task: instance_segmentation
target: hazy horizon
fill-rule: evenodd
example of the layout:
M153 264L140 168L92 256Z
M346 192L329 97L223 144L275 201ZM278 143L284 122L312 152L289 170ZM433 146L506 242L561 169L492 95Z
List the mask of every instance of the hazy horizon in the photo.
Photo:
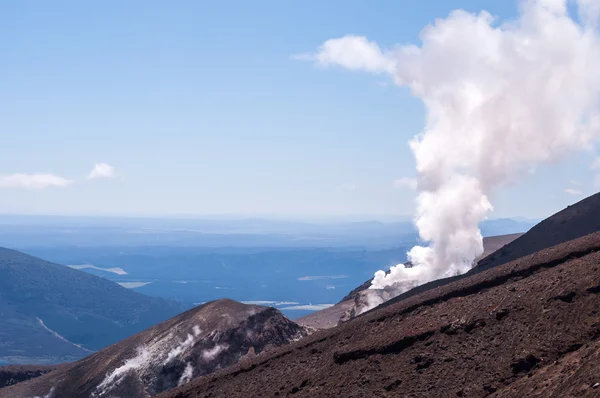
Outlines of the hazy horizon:
M400 215L386 214L274 214L161 214L67 214L29 213L0 213L0 225L4 218L18 217L27 218L53 218L76 219L108 220L112 219L169 220L227 221L261 221L307 223L330 223L375 222L387 223L406 222L414 222L413 216L409 214ZM507 219L517 221L539 221L541 218L522 216L507 216L505 217L490 217L486 221L503 220Z

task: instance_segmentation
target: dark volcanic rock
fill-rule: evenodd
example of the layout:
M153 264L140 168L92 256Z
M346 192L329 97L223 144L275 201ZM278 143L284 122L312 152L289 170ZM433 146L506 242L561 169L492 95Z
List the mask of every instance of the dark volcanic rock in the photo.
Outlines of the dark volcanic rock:
M0 367L0 388L9 386L44 375L57 368L53 366L23 365L10 365L6 366Z
M436 397L536 396L544 397L599 396L593 386L598 383L600 322L600 296L594 288L600 285L600 233L595 233L433 289L377 309L334 328L317 332L297 342L245 363L220 371L158 396L162 398L284 396L290 394L300 397L393 397L397 396ZM575 292L571 300L554 299L566 292Z
M262 353L306 336L304 329L286 318L277 309L243 304L230 300L224 299L202 305L121 342L109 347L73 364L65 365L58 370L34 380L0 391L0 397L43 395L54 388L54 397L82 397L144 397L174 388L198 377L227 367L240 361L246 362Z

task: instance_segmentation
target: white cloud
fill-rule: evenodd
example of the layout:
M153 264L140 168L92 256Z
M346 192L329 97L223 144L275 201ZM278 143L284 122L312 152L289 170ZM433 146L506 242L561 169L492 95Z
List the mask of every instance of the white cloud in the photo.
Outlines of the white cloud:
M394 186L395 188L404 189L416 190L417 186L417 182L415 178L403 177L394 181Z
M373 73L393 73L394 67L394 59L382 51L375 42L368 41L365 37L352 35L348 35L343 37L328 40L320 46L316 53L301 54L295 55L291 58L298 60L309 61L315 62L317 65L326 67L333 66L339 66L351 70L362 70Z
M340 185L339 188L340 189L346 191L354 191L358 189L358 184L350 182L351 183L345 183Z
M568 188L563 191L566 193L572 195L578 195L576 196L582 195L582 191L576 189Z
M12 188L35 189L43 189L51 187L65 187L73 183L73 181L56 175L45 173L26 174L18 173L17 174L5 175L0 175L0 188Z
M97 163L89 174L88 173L87 179L106 178L110 178L114 177L115 173L114 168L111 166L105 163Z

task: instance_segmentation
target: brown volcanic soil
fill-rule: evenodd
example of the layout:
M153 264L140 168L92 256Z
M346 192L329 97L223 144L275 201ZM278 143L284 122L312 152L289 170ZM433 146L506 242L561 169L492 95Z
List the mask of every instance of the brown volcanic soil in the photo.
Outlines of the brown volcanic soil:
M594 386L597 380L600 361L600 341L596 341L563 357L559 360L533 374L531 378L523 378L498 392L495 397L541 397L560 397L583 396L588 392L590 384ZM595 396L600 396L600 390L596 390Z
M540 396L545 397L600 396L600 389L592 387L600 381L600 359L598 349L600 333L600 233L595 233L402 300L370 312L332 329L322 331L249 362L237 365L160 395L164 398L213 397L267 397L292 395L306 397L486 397Z

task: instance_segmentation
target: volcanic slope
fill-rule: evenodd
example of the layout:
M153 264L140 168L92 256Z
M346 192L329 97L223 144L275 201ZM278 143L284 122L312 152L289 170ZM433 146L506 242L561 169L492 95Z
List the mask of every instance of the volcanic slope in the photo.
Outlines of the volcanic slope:
M247 305L226 299L222 299L199 306L158 325L75 363L63 365L55 371L35 379L0 390L0 398L43 396L53 390L53 397L86 398L119 397L124 398L149 396L184 384L198 377L226 367L242 360L249 360L264 351L268 351L306 336L304 329L287 319L277 309L253 305Z
M579 237L585 236L594 232L600 231L600 192L576 203L549 217L533 227L526 233L478 262L471 270L464 274L432 281L416 287L385 302L380 306L386 306L404 300L409 297L459 280L519 258Z
M570 206L542 221L530 229L527 233L511 242L499 250L480 260L472 271L473 272L494 267L558 244L587 235L600 230L600 193L597 193Z
M598 345L600 327L600 232L556 246L372 311L334 328L317 332L302 340L247 363L239 364L161 395L162 398L283 396L316 397L488 397L538 396L543 397L598 396L599 390L592 387L600 382Z
M89 354L93 351L110 345L180 313L184 308L178 303L146 296L124 288L105 279L8 249L0 248L0 360L16 363L53 363L76 360Z
M359 286L346 295L340 302L333 306L316 312L294 320L301 325L316 329L321 329L330 328L336 326L340 321L350 317L348 314L354 309L360 305L356 302L359 297L360 293L369 288L373 279L370 279ZM484 252L480 258L482 258L498 250L524 234L521 233L512 234L488 237L483 238Z
M466 274L435 280L416 287L385 302L380 306L385 306L405 299L412 296L459 280L484 270L489 269L550 247L600 230L600 192L580 201L549 217L536 225L523 235L514 234L490 238L484 238L484 252L482 257L472 269ZM296 321L302 325L315 328L333 327L338 321L345 321L352 318L355 314L363 312L368 302L361 296L370 285L371 281L367 281L351 292L341 302L327 309L327 312L311 314ZM495 238L495 242L488 241Z
M474 261L478 261L501 249L525 234L521 233L517 233L515 234L504 235L488 237L483 238L483 243L484 251L482 255ZM372 279L370 279L352 291L346 296L340 301L354 300L357 294L371 286Z
M0 367L0 388L12 385L31 379L38 377L44 374L48 373L56 368L56 366L32 365L9 365Z

